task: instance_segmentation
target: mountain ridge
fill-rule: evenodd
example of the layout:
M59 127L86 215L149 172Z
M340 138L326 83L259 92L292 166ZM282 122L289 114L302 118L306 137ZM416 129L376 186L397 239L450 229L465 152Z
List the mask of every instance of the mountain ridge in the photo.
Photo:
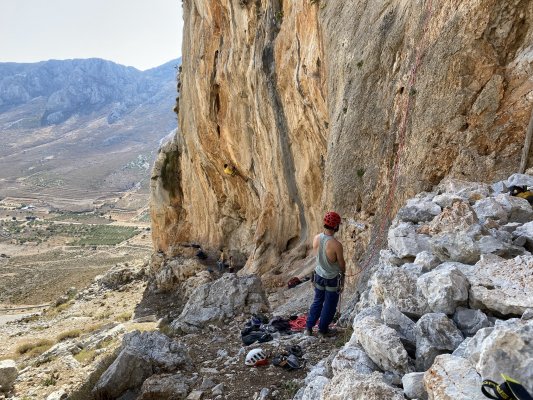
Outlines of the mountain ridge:
M97 198L146 186L148 169L161 139L176 127L176 118L173 112L176 85L175 78L180 59L172 60L160 66L144 71L100 59L75 59L71 60L52 60L35 63L0 63L0 137L5 145L0 151L0 195L4 197L44 198L55 207L68 207L74 192L73 208L79 209L78 199L83 204L82 209L90 209ZM57 202L57 198L67 200Z

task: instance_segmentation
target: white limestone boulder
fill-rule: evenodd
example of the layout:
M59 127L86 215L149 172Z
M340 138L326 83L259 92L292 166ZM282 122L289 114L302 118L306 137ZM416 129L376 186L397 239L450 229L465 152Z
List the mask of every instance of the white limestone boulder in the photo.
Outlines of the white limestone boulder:
M379 369L378 367L367 354L362 347L350 341L339 351L333 360L331 365L334 376L342 371L342 370L347 369L354 371L361 374L370 374Z
M529 250L533 250L533 221L524 224L518 227L514 230L513 235L516 237L524 237L528 246Z
M325 386L331 381L331 380L323 376L317 376L296 394L295 399L308 400L320 400Z
M530 393L533 393L533 320L526 320L512 319L496 325L478 346L479 356L477 360L476 368L480 375L485 379L489 379L500 382L502 373L512 377L522 383Z
M134 331L124 336L121 350L118 356L100 378L93 389L93 394L96 399L118 398L127 390L140 388L144 381L156 371L160 373L173 372L179 369L189 369L193 364L186 347L182 344L157 331L150 331L144 332Z
M391 304L383 308L381 316L382 321L389 327L395 330L398 334L407 351L409 344L414 349L416 344L415 323L398 309L395 304Z
M484 223L486 221L490 219L496 221L500 224L505 224L508 220L508 216L507 212L501 204L497 202L494 198L489 197L479 200L475 204L474 202L473 208L480 222Z
M382 323L374 317L370 316L364 318L358 323L354 323L354 336L373 362L384 371L390 371L402 375L411 371L412 369L409 363L409 358L407 353L401 342L400 337L394 329L390 328Z
M97 283L101 286L111 289L115 290L133 281L141 279L144 275L144 271L141 267L137 266L125 266L117 265L111 269L102 276L97 279Z
M402 378L402 384L405 394L407 398L412 399L427 400L428 396L424 384L424 372L412 372L414 373L405 374Z
M485 310L505 316L520 316L529 308L533 308L533 276L531 272L533 268L533 255L524 255L508 260L492 257L483 258L469 271L465 273L470 281L469 300L470 308Z
M454 261L469 264L473 264L479 260L481 252L477 240L470 232L453 232L441 233L430 238L431 251L440 259L444 261Z
M259 277L254 275L240 277L235 274L224 274L221 278L213 282L198 287L192 294L179 317L171 323L171 327L178 333L189 333L196 332L210 324L222 323L224 320L232 318L243 313L256 313L268 310L268 302Z
M471 202L474 202L482 198L489 196L491 190L489 185L484 183L472 182L464 181L451 178L447 178L438 185L436 189L438 192L456 195Z
M472 336L476 334L478 330L491 326L486 314L479 310L470 309L462 307L458 307L453 317L453 320L456 325L461 331L465 337Z
M437 256L430 252L426 251L422 251L416 255L416 257L413 263L416 265L422 265L422 272L428 272L432 270L441 264L441 260Z
M510 176L505 183L507 187L514 186L529 186L527 187L533 186L533 176L526 174L519 174L517 173Z
M410 317L419 317L430 311L429 307L424 297L418 289L417 284L418 275L401 268L395 267L386 267L381 269L373 275L369 282L370 289L369 292L369 297L375 304L382 304L386 306L393 304L403 313Z
M430 248L428 240L429 240L429 236L424 234L417 233L416 226L409 222L400 222L395 226L388 230L388 241L389 247L395 255L396 254L399 258L412 257L416 257L417 254L423 251L428 251Z
M430 313L421 317L416 324L416 363L417 371L426 371L433 363L435 357L441 354L453 352L461 343L464 339L462 334L452 321L443 313Z
M430 221L437 215L441 212L441 207L437 204L429 200L416 198L408 200L406 205L399 210L396 218L401 221L417 223Z
M469 283L467 277L456 266L448 264L444 264L427 273L420 276L417 280L417 287L425 298L432 312L441 312L447 314L453 314L458 306L466 304L468 300Z
M533 209L527 200L507 194L500 194L495 197L495 199L503 208L507 212L508 216L508 221L511 222L527 223L533 220Z
M480 391L482 379L475 369L471 362L463 358L447 354L437 356L431 368L424 373L424 383L428 396L429 400L456 400L460 399L477 400L486 400L486 397Z
M325 386L320 400L342 400L346 399L355 400L404 400L403 393L400 389L394 388L384 382L382 374L378 372L368 375L357 374L356 372L348 370L344 370L339 374L334 376Z

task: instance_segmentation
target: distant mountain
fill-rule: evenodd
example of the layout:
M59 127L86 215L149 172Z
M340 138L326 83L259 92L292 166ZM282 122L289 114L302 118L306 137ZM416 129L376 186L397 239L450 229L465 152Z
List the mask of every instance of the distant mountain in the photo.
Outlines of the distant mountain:
M45 198L50 202L64 206L89 203L99 197L147 186L148 170L160 140L177 126L176 117L173 111L176 94L176 68L181 64L181 58L152 69L144 71L100 59L52 60L29 64L13 63L0 63L0 139L2 143L0 150L0 196Z

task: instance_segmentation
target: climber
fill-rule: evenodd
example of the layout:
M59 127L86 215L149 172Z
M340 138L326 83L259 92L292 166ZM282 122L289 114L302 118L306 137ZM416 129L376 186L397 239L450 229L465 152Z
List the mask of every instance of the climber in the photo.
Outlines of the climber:
M519 197L525 199L532 205L533 205L533 193L532 189L527 187L528 186L511 186L509 189L509 193L513 196Z
M339 294L342 289L341 285L344 280L342 278L345 273L345 263L342 244L332 236L338 231L341 222L341 218L336 212L327 212L324 218L324 232L316 235L313 241L313 249L316 255L316 265L313 278L313 282L315 287L315 293L314 300L310 308L306 324L306 335L312 335L312 330L319 317L320 319L318 330L321 336L332 336L336 334L334 330L329 330L329 325L333 320L339 298Z
M218 271L221 273L223 273L225 268L226 268L225 257L223 248L220 248L220 254L219 258L217 262Z
M234 263L233 256L230 256L229 259L229 267L228 269L229 273L234 273L235 271L235 267Z
M235 176L237 172L236 168L232 165L228 164L224 164L224 173L230 176Z

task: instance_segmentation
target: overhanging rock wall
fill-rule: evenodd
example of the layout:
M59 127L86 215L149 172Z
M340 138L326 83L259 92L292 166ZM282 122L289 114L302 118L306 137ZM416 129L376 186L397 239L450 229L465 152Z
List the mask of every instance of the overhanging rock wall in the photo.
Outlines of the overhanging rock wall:
M305 255L314 233L320 228L323 212L334 208L348 221L364 221L371 227L386 208L392 216L405 200L421 190L427 190L447 176L474 181L496 181L517 171L533 101L533 3L528 0L445 0L441 1L363 0L345 2L317 0L184 0L184 36L179 113L179 129L174 142L161 150L152 175L152 211L154 247L168 252L180 241L195 241L212 246L225 246L249 256L246 270L263 273L278 265L282 253L289 251L293 258ZM340 233L349 258L360 255L368 242L370 227L361 236L356 224L346 223ZM239 176L231 177L222 173L224 163L235 164ZM399 168L395 168L395 158L400 155ZM533 164L531 151L528 166Z

